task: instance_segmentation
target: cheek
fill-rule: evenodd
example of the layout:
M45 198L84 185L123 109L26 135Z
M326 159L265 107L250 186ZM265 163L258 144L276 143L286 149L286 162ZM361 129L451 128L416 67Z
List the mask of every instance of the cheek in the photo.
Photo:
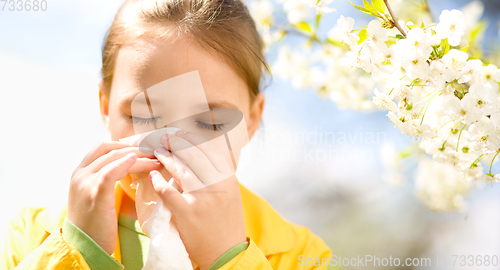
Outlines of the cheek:
M117 141L118 139L128 137L134 135L134 131L132 123L130 117L126 115L119 111L110 110L109 115L109 129L112 140Z

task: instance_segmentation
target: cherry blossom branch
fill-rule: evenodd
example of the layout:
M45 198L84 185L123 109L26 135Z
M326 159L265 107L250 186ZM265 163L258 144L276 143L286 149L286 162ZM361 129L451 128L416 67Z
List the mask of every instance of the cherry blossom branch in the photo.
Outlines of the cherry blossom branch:
M428 0L424 0L424 7L425 11L429 12L430 14L430 7L428 3Z
M406 39L406 34L400 25L395 16L388 2L388 0L384 0L384 2L391 16L391 21L392 23Z

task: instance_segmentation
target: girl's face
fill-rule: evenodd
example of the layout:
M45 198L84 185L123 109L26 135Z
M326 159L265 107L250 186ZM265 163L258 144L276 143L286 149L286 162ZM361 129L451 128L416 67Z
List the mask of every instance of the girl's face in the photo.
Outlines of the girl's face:
M221 60L216 52L209 52L192 39L184 35L175 40L160 38L155 39L145 38L138 39L132 44L120 48L115 64L112 86L109 97L105 95L104 83L100 82L99 87L100 107L103 120L111 135L111 139L115 141L135 134L133 117L138 117L132 114L132 102L134 98L150 87L171 78L194 71L198 71L203 87L207 102L210 108L234 108L241 111L245 120L249 139L253 136L261 120L264 102L264 95L260 93L252 104L249 103L250 99L248 87L243 79L228 65ZM147 177L148 172L121 179L120 183L125 191L131 198L135 198L135 190L129 187L134 178ZM171 116L176 115L181 108L173 106L166 106L162 111ZM171 177L166 170L159 170L167 180Z

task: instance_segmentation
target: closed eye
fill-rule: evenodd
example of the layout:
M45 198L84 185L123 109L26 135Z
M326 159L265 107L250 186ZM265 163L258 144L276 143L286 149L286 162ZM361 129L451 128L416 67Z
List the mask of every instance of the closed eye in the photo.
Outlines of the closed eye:
M159 117L147 118L143 118L131 116L131 118L134 124L139 124L144 125L151 124L158 121L161 118Z
M203 122L199 121L195 121L198 127L205 129L213 130L215 131L219 131L223 128L224 124L207 124Z

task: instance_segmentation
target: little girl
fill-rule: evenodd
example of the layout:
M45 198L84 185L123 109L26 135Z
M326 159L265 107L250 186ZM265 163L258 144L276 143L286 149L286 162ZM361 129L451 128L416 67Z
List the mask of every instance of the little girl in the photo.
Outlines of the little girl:
M150 118L134 115L130 105L138 94L161 82L196 70L201 80L209 109L232 108L242 112L249 139L253 136L260 123L264 104L264 96L260 91L262 78L268 67L263 55L262 41L242 0L131 0L125 2L118 12L106 36L102 54L102 80L99 84L99 99L102 118L111 135L112 141L100 143L87 154L72 175L67 206L59 210L40 208L25 208L11 221L3 253L0 259L0 269L141 269L147 259L149 239L140 228L135 205L135 191L130 186L134 179L149 177L154 190L171 213L194 269L326 269L326 264L320 263L330 258L331 253L325 243L306 228L286 221L264 200L241 185L234 176L207 186L205 175L217 172L228 163L198 142L197 130L205 129L217 132L225 124L196 120L196 127L186 127L169 136L164 136L159 140L162 146L153 153L147 153L117 140L134 135L134 124L150 124L155 121L156 115ZM182 177L204 188L182 193ZM187 107L181 105L165 108L164 118L168 118ZM181 151L175 150L178 145L189 145Z

